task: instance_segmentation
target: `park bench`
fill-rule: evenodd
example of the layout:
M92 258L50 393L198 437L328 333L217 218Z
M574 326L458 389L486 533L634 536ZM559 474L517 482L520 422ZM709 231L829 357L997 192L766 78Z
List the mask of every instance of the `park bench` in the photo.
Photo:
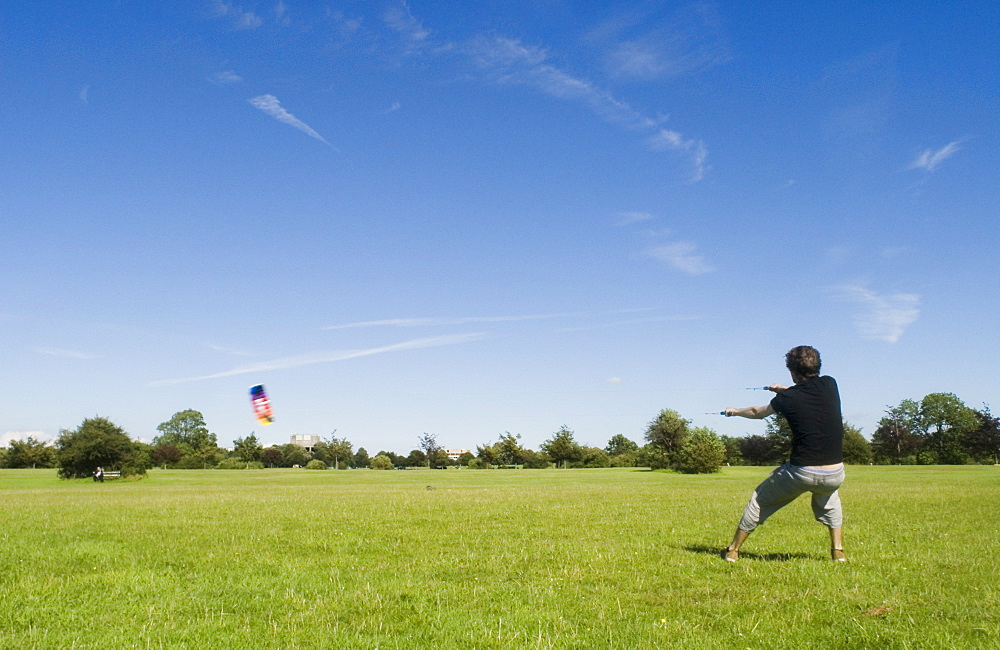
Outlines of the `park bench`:
M102 477L106 480L113 479L117 479L121 478L121 471L105 471Z

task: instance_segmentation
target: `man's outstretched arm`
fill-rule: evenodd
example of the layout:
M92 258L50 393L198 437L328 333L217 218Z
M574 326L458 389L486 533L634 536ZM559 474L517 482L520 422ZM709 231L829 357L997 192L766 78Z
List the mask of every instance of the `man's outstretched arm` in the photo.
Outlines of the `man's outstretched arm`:
M775 412L771 405L769 404L763 406L754 406L742 408L727 408L724 413L728 417L737 416L752 419L762 419L774 414Z

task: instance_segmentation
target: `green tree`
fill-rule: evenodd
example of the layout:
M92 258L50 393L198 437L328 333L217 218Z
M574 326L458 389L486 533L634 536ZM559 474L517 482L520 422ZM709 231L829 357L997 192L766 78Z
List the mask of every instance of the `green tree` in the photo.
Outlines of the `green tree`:
M522 463L523 468L528 469L545 469L549 467L551 463L551 458L544 452L538 451L538 452L525 448Z
M274 445L263 450L261 461L265 466L272 467L280 467L284 466L284 461L283 456L279 447Z
M723 443L726 449L725 465L738 466L745 464L740 447L741 438L734 437L726 435L720 435L720 439Z
M657 445L650 443L646 443L637 453L636 466L641 467L648 467L652 470L668 469L671 465L671 460L663 449Z
M601 448L587 446L583 446L581 461L583 467L590 468L605 468L611 466L611 458L607 452Z
M327 444L327 463L332 462L335 469L347 469L355 457L352 444L345 438L337 438L332 436Z
M541 444L540 449L548 455L557 466L567 467L571 464L581 462L583 455L583 448L574 440L574 432L564 424L552 437Z
M499 436L498 442L493 445L493 449L495 454L496 463L502 465L518 465L524 463L525 450L519 442L521 434L513 435L509 432L505 432Z
M157 426L160 435L153 438L153 445L170 445L180 448L185 445L196 453L201 453L209 449L217 447L217 438L215 434L210 432L205 423L203 415L197 410L189 409L175 413L169 420Z
M760 466L777 464L779 462L775 451L770 441L767 437L757 434L738 439L740 452L745 464L753 466Z
M308 451L302 446L291 443L287 443L280 446L284 467L303 466L311 459Z
M1000 464L1000 419L992 415L988 407L984 406L983 411L977 411L976 416L980 425L967 434L965 442L966 450L979 462L988 462L994 464Z
M179 462L183 456L182 452L177 446L166 444L158 444L152 450L151 455L151 459L154 464L164 466L162 467L172 466Z
M843 449L843 459L846 464L868 464L872 462L873 456L871 446L862 434L860 429L844 421L844 426Z
M431 462L442 448L438 443L434 434L425 432L418 438L419 447L423 450L424 455L424 459L428 467L431 467Z
M32 437L28 436L25 440L13 440L9 443L5 461L3 466L10 468L50 468L56 466L56 453L53 447Z
M646 441L661 450L665 456L668 463L672 462L674 457L681 447L688 433L689 421L683 418L675 411L668 409L664 409L648 424L645 434Z
M419 467L423 465L430 466L427 455L422 451L418 449L413 449L405 459L403 464L409 467Z
M718 471L724 461L726 453L726 446L714 431L706 427L697 427L689 432L677 453L674 465L677 470L686 473L713 473Z
M310 458L314 460L317 459L328 465L333 462L332 458L329 455L329 443L325 441L320 441L314 445L309 453Z
M60 478L79 478L91 476L98 465L106 470L119 470L124 476L140 474L144 475L148 466L148 457L144 457L125 431L106 418L96 417L84 420L76 430L62 430L56 442L56 450Z
M777 415L767 418L765 428L765 437L771 450L771 463L783 463L788 461L791 455L792 439L792 432L789 424L786 418L776 414Z
M407 457L400 455L390 451L386 451L382 450L376 455L382 455L387 457L390 461L393 467L401 467L406 466L407 461Z
M234 442L234 454L241 460L248 463L261 460L264 451L263 447L259 442L254 433L244 438L237 438Z
M633 453L637 452L639 448L638 444L622 434L615 434L609 441L605 449L608 455L613 458L628 453Z
M963 445L965 438L978 427L979 421L974 410L966 406L958 397L950 393L932 393L924 397L920 404L920 421L929 447L937 456L937 462L944 464L964 464L970 459Z
M614 456L610 457L610 467L636 467L638 464L639 450L627 452Z
M476 467L478 469L487 469L492 465L498 463L496 450L494 445L488 443L481 446L477 446L476 452L476 456L479 462Z
M880 420L876 429L872 435L871 446L874 462L881 464L916 464L916 456L924 442L918 432L917 417L919 413L919 406L911 400L905 400L900 406L886 410L886 415Z
M369 467L370 461L369 455L365 448L361 447L356 451L353 461L353 466L360 468L365 468Z
M370 468L374 470L390 470L394 468L393 461L387 456L380 453L370 460Z

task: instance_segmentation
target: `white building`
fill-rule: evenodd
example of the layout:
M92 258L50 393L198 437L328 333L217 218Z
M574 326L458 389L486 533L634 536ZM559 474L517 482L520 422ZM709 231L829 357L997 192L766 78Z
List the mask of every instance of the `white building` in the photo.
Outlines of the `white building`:
M458 460L460 456L466 453L470 453L470 450L466 449L445 449L444 452L448 457L452 461Z
M316 435L294 434L291 437L291 444L293 444L304 448L311 453L313 449L321 440L320 436Z

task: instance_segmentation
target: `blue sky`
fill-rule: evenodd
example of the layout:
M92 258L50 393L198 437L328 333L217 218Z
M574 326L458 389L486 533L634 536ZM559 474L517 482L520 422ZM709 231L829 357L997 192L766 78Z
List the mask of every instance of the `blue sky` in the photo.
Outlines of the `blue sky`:
M766 401L745 387L787 381L782 355L795 344L814 344L841 386L845 417L870 436L885 406L933 392L954 392L970 406L996 405L1000 359L996 250L1000 119L995 3L630 3L625 7L562 2L327 2L211 0L59 3L44 0L0 9L0 172L2 379L1 435L48 439L94 415L106 416L147 442L177 410L198 409L223 446L254 431L264 444L287 443L291 434L337 435L369 450L409 451L426 431L447 448L474 448L510 430L533 449L565 424L581 443L602 446L618 432L640 442L646 425L664 407L728 436L763 432L762 423L701 414ZM277 421L265 428L254 421L246 390L258 382L268 387Z

